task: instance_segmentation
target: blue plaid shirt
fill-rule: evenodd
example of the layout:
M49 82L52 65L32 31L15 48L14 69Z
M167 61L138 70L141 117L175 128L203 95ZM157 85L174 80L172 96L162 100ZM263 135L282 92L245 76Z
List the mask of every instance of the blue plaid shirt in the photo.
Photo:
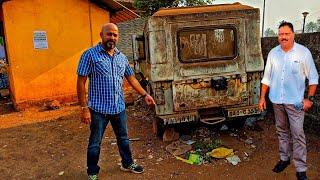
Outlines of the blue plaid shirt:
M81 76L87 76L89 80L88 89L88 106L95 111L105 114L117 114L125 110L125 104L123 92L122 87L123 78L133 75L133 71L129 65L127 57L123 54L115 47L114 57L110 56L102 47L100 42L98 45L87 50L82 54L78 67L77 74Z

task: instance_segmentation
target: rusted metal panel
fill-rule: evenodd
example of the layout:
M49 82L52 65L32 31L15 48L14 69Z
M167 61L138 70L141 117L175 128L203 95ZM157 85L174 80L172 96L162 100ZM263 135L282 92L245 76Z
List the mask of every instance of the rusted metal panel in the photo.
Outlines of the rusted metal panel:
M157 116L163 119L166 124L178 123L186 121L193 121L203 117L203 111L210 109L221 113L209 115L224 116L226 112L228 117L244 116L258 113L257 108L258 99L260 94L260 86L261 72L263 68L263 60L261 55L261 51L259 33L259 9L252 8L246 9L240 9L229 11L208 11L204 9L190 13L173 14L150 17L145 29L146 45L146 53L147 61L141 63L141 70L148 74L146 75L152 84L153 96L156 102L156 112Z
M204 77L209 75L214 76L220 74L229 74L230 72L234 73L235 72L244 72L239 70L239 67L237 63L233 61L227 61L223 62L219 61L221 62L203 63L199 63L195 64L185 65L183 67L175 66L174 77L177 81L186 79L187 78L197 77L200 76Z
M258 104L258 103L260 96L260 88L262 76L262 72L256 72L252 73L248 73L248 85L249 95L249 100L250 104Z
M173 93L174 111L181 111L199 109L203 108L224 106L237 104L244 105L248 105L248 98L247 83L241 83L241 80L239 76L233 77L227 79L227 90L216 90L212 85L212 81L201 79L195 79L191 82L173 82Z
M164 24L166 19L165 18L151 17L150 17L147 22L147 27L146 25L147 31L152 32L165 30L164 28Z
M173 100L172 89L172 85L171 81L167 81L165 82L161 82L153 83L152 86L153 91L153 95L156 105L156 114L159 115L163 115L172 114L173 112Z
M159 31L155 32L149 32L149 42L152 46L153 44L152 48L149 49L150 53L150 60L151 64L163 64L167 62L166 45L166 38L162 38L165 36L165 32L163 31Z
M152 16L170 16L189 15L203 13L223 12L229 11L227 12L234 11L245 10L247 11L256 8L250 7L252 6L243 5L240 3L235 3L231 4L220 4L212 6L202 6L186 7L166 8L161 9Z
M245 63L246 67L246 71L249 72L262 71L264 68L264 63L262 55L261 43L260 36L260 27L255 25L259 23L259 20L250 18L246 22L246 28L247 26L246 35L246 45L245 43L246 49L246 59Z

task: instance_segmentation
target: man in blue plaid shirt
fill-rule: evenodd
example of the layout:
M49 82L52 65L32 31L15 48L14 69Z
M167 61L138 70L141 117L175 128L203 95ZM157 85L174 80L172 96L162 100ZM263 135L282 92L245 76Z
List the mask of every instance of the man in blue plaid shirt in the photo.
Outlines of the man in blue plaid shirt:
M146 93L134 76L133 70L131 68L125 55L120 52L116 47L119 38L118 27L115 24L109 23L103 25L100 35L102 42L95 46L85 51L82 55L79 63L77 72L78 76L77 81L77 90L79 102L81 106L81 120L83 123L90 124L90 134L87 153L87 171L89 179L98 179L99 168L98 163L100 152L100 146L106 126L110 121L115 134L120 155L122 159L122 163L121 170L137 173L143 173L143 168L142 167L133 162L131 151L129 145L127 123L127 116L125 110L125 104L122 87L123 78L125 77L132 87L140 94L144 97L145 102L149 105L154 105L155 103L152 97ZM88 92L88 102L86 99L85 83L89 77Z

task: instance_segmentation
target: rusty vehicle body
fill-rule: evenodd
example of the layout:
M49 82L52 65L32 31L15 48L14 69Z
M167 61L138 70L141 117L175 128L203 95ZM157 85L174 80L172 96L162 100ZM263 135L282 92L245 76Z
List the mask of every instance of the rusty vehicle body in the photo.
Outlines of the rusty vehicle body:
M261 74L264 66L261 50L259 30L259 9L237 3L229 4L195 7L188 7L161 9L147 20L142 41L136 41L134 50L140 48L135 57L135 70L139 72L142 77L141 83L146 85L156 102L156 114L158 118L154 123L154 130L158 131L159 126L194 121L201 121L208 124L215 124L235 117L252 115L260 113L257 106L260 93Z

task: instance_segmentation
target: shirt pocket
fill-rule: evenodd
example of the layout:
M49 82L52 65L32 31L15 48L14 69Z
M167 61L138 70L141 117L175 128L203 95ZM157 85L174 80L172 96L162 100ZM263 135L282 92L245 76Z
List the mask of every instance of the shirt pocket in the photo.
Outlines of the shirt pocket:
M293 60L291 64L291 68L292 74L298 74L300 72L301 66L301 61L297 60Z
M109 70L108 66L106 62L102 60L98 60L100 61L96 61L94 64L94 67L95 71L98 75L102 75L104 76L108 75L110 71Z
M118 75L122 77L123 78L124 77L125 69L125 64L121 62L122 63L117 63L117 65L116 66Z

